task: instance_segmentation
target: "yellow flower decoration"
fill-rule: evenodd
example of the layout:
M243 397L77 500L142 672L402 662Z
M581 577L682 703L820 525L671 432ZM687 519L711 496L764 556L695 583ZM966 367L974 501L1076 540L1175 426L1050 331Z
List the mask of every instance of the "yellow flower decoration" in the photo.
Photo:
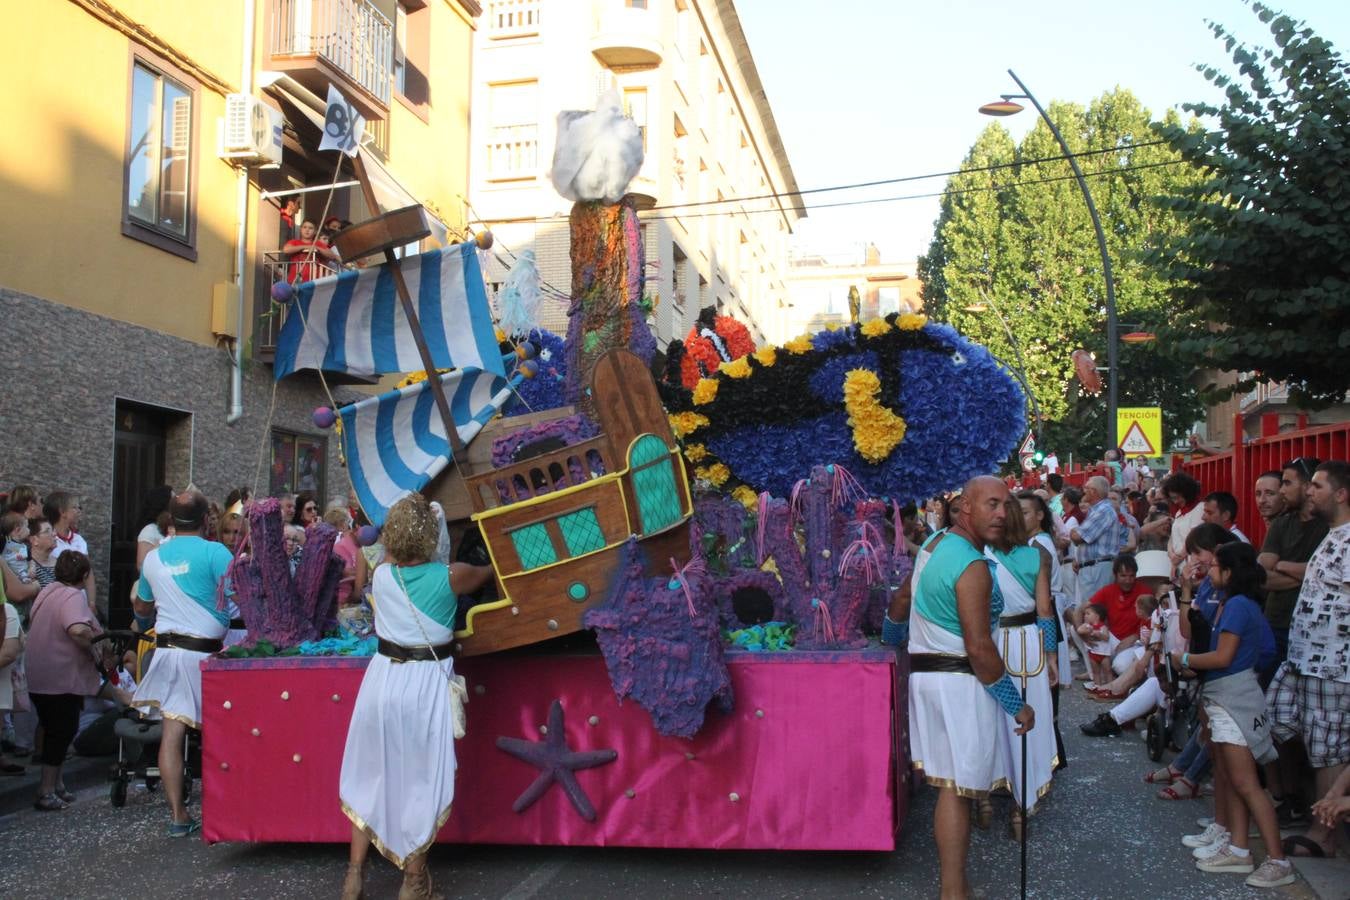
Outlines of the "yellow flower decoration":
M719 382L714 379L705 378L701 378L698 382L693 392L693 403L697 405L703 405L712 401L716 396Z
M813 347L810 336L804 334L786 343L783 348L789 352L795 354L803 354L812 350Z
M847 372L843 388L846 410L849 414L848 423L852 430L855 448L862 457L872 463L883 462L904 438L906 427L905 421L885 406L878 397L881 386L877 374L864 368Z
M731 474L728 467L722 463L717 463L707 469L707 479L715 486L720 487L729 479Z
M711 422L708 418L699 414L687 411L668 416L672 430L676 436L682 438L702 427L706 426Z
M684 454L687 460L692 463L698 463L708 456L708 452L705 446L701 444L687 444L684 449Z
M424 370L410 373L397 383L396 387L401 389L422 382L426 380L426 372ZM437 369L438 373L443 374L450 372L450 369Z
M739 502L749 510L752 511L756 510L758 506L758 496L753 489L746 485L741 485L731 492L732 498Z
M751 370L748 361L744 356L733 361L721 363L718 370L732 378L745 378L751 376Z
M872 319L862 324L861 329L862 334L867 337L878 337L883 335L889 331L891 327L889 322L884 319Z
M926 325L928 320L926 315L914 313L907 313L899 317L897 327L902 330L917 330L922 328Z
M771 345L762 348L753 354L756 360L764 367L772 367L776 361L776 349Z
M761 571L767 572L773 574L778 581L782 584L782 576L777 566L776 561L773 557L769 557L759 567Z

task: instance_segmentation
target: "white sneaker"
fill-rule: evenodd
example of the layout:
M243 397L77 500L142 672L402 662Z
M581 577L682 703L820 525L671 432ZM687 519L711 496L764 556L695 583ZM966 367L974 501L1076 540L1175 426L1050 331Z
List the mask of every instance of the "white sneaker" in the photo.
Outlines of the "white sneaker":
M1272 888L1293 883L1296 879L1292 864L1267 858L1260 867L1246 878L1245 882L1248 886L1264 888Z
M1192 849L1192 854L1195 859L1203 861L1211 859L1223 852L1227 851L1230 845L1230 836L1226 831L1220 838L1213 843Z
M1212 821L1203 831L1196 834L1189 834L1182 837L1181 842L1185 847L1194 848L1204 847L1214 843L1221 837L1227 835L1227 829Z
M1250 853L1245 857L1239 857L1232 852L1225 842L1223 849L1210 858L1197 860L1196 868L1201 871L1211 873L1229 873L1244 874L1253 873L1255 867Z

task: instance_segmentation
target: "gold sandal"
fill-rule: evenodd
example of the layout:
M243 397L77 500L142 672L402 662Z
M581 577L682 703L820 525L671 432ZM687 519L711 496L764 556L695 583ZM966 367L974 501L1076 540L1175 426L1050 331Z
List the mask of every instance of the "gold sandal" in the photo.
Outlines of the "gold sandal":
M403 882L398 896L399 900L444 900L444 894L434 893L428 867L424 866L421 870L414 872L405 870Z

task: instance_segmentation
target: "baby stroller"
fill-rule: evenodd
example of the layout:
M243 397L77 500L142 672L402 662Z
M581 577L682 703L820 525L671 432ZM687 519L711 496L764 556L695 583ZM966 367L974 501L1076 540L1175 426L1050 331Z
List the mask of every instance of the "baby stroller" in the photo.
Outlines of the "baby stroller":
M1184 679L1181 672L1172 665L1170 650L1184 649L1179 613L1168 617L1155 668L1165 701L1147 719L1146 741L1150 759L1159 762L1169 745L1176 753L1185 745L1196 722L1199 703L1200 680L1196 679ZM1197 610L1188 609L1192 647L1208 648L1210 625Z
M1181 678L1181 673L1173 667L1169 654L1163 653L1155 668L1164 697L1164 703L1148 716L1146 738L1149 757L1155 762L1161 761L1165 750L1169 748L1178 753L1186 743L1195 720L1197 706L1198 682Z
M161 721L134 707L124 709L113 727L118 743L117 763L111 776L110 801L113 807L125 806L129 786L134 781L143 781L147 790L154 790L159 784L158 754L161 735ZM148 644L150 648L138 653L138 664L135 676L139 681L148 670L153 653L154 632L111 631L107 634L119 654L142 643ZM183 794L185 803L190 797L195 773L200 770L200 731L189 729L185 749Z

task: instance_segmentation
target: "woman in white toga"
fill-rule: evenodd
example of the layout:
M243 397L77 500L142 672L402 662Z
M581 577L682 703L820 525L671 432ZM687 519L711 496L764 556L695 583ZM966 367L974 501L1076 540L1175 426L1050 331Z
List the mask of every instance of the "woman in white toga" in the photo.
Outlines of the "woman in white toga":
M362 897L364 864L371 844L405 872L400 898L432 898L426 853L451 811L456 766L450 687L454 666L451 654L458 593L472 593L491 576L491 568L433 562L440 525L425 497L412 494L391 508L381 533L387 561L376 569L372 581L378 651L365 672L349 726L340 778L341 808L352 821L351 853L342 898L352 900Z

